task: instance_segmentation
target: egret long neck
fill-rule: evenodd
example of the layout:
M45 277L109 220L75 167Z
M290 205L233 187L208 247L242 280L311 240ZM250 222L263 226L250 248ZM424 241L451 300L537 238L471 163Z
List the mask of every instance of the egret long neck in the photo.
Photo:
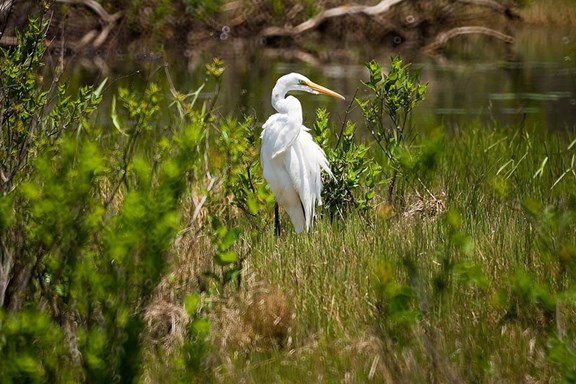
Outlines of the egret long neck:
M280 113L288 115L289 118L298 120L298 125L302 125L302 108L300 102L293 96L285 96L288 90L281 86L277 84L274 88L272 94L271 103L275 110Z

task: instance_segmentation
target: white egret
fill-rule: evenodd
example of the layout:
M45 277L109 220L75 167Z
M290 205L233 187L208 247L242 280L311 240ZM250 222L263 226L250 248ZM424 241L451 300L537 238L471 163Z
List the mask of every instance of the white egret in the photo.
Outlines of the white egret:
M297 234L312 227L316 204L321 205L321 193L322 187L321 170L332 176L324 151L313 140L308 129L303 124L303 120L301 103L293 96L285 96L290 91L303 91L315 94L323 93L334 97L345 99L342 95L310 81L307 77L297 73L290 73L279 78L272 91L271 104L278 113L269 117L263 126L261 137L261 163L264 176L275 196L275 232L278 236L280 232L278 205L286 209Z

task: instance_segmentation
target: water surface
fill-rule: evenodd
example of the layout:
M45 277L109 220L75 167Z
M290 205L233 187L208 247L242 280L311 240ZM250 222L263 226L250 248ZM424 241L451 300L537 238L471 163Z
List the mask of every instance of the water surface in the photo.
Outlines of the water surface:
M463 36L453 39L441 53L433 56L407 50L395 52L368 45L338 46L328 44L305 50L264 48L258 40L250 41L229 39L220 41L217 35L208 49L155 53L136 56L118 55L106 63L87 60L74 62L70 69L70 85L73 87L108 77L112 86L143 87L148 80L165 81L165 64L177 88L184 93L196 90L205 78L205 65L215 56L224 59L226 70L223 78L217 114L241 116L247 114L252 115L261 123L273 112L270 102L270 92L277 78L285 73L296 71L346 96L346 102L327 97L303 94L298 96L304 105L305 124L312 124L316 107L325 106L329 109L336 124L342 121L350 101L355 93L360 97L368 96L367 89L360 83L369 76L363 64L374 58L387 67L392 55L400 55L421 73L421 80L429 84L426 99L415 111L416 123L427 126L460 126L472 120L489 121L499 124L528 124L554 131L576 128L576 28L561 29L525 27L516 31L516 42L510 45L486 36ZM200 97L206 99L213 97L214 86L209 84ZM350 117L355 120L361 120L359 109L354 106ZM163 91L169 92L166 84Z

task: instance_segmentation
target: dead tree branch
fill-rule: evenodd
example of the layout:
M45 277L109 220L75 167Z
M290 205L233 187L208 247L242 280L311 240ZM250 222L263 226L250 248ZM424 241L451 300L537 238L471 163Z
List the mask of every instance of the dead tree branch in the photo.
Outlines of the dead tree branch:
M77 42L71 45L74 50L78 50L90 44L92 47L97 48L103 44L106 40L118 21L122 16L122 12L117 12L113 14L109 14L96 0L56 0L56 2L69 4L82 5L88 8L98 16L101 20L103 25L101 31L93 30L88 32Z
M278 36L293 36L314 28L327 19L337 17L348 15L363 14L370 16L378 15L386 12L390 10L390 8L405 0L384 0L374 6L358 5L345 5L328 9L320 13L314 17L294 27L270 27L265 29L261 32L261 36L265 37Z
M426 52L434 51L444 45L455 36L467 34L482 34L494 37L509 43L515 41L513 37L487 26L458 26L458 19L466 15L468 10L474 10L474 8L483 8L510 19L519 19L520 17L511 9L494 0L455 0L444 5L441 11L430 15L441 15L437 28L427 31L432 33L420 40ZM374 21L382 25L383 21L391 26L391 16L387 18L386 13L392 14L390 10L404 0L384 0L373 6L360 5L354 4L340 6L324 10L317 15L295 26L275 27L268 27L260 32L261 37L283 36L294 36L318 27L325 21L331 18L361 14L369 17ZM420 32L416 28L406 31L408 35L414 35ZM434 25L434 18L430 19L424 14L422 18L430 21ZM446 17L450 17L450 22L446 22ZM443 31L440 29L448 29Z
M122 16L122 12L118 12L110 14L95 0L53 0L57 3L71 4L86 7L96 15L100 19L101 28L97 29L93 29L84 34L78 41L71 43L65 44L74 51L78 51L83 48L89 45L94 48L100 47L107 39L109 35L113 30ZM12 36L0 36L0 46L11 46L17 44L17 39ZM11 5L12 1L11 0L0 4L0 15L6 11L7 5ZM49 41L48 45L54 45L63 44L60 41Z
M95 0L56 0L56 2L63 3L80 5L84 5L95 13L103 20L105 24L109 24L114 23L121 17L121 12L118 12L111 15Z

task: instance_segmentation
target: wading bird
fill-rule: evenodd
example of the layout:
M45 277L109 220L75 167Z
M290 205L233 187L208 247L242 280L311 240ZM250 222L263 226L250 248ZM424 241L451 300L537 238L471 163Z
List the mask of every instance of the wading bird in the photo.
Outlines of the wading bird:
M330 168L324 152L313 140L303 122L301 103L293 96L285 96L290 91L303 91L315 94L323 93L344 100L343 96L311 81L303 75L296 73L290 73L279 78L272 91L271 104L278 113L269 117L263 126L261 137L261 162L264 177L268 183L275 197L275 234L280 235L279 214L279 205L286 210L297 233L310 229L312 225L316 204L320 205L322 185L321 174L322 169L332 177Z

